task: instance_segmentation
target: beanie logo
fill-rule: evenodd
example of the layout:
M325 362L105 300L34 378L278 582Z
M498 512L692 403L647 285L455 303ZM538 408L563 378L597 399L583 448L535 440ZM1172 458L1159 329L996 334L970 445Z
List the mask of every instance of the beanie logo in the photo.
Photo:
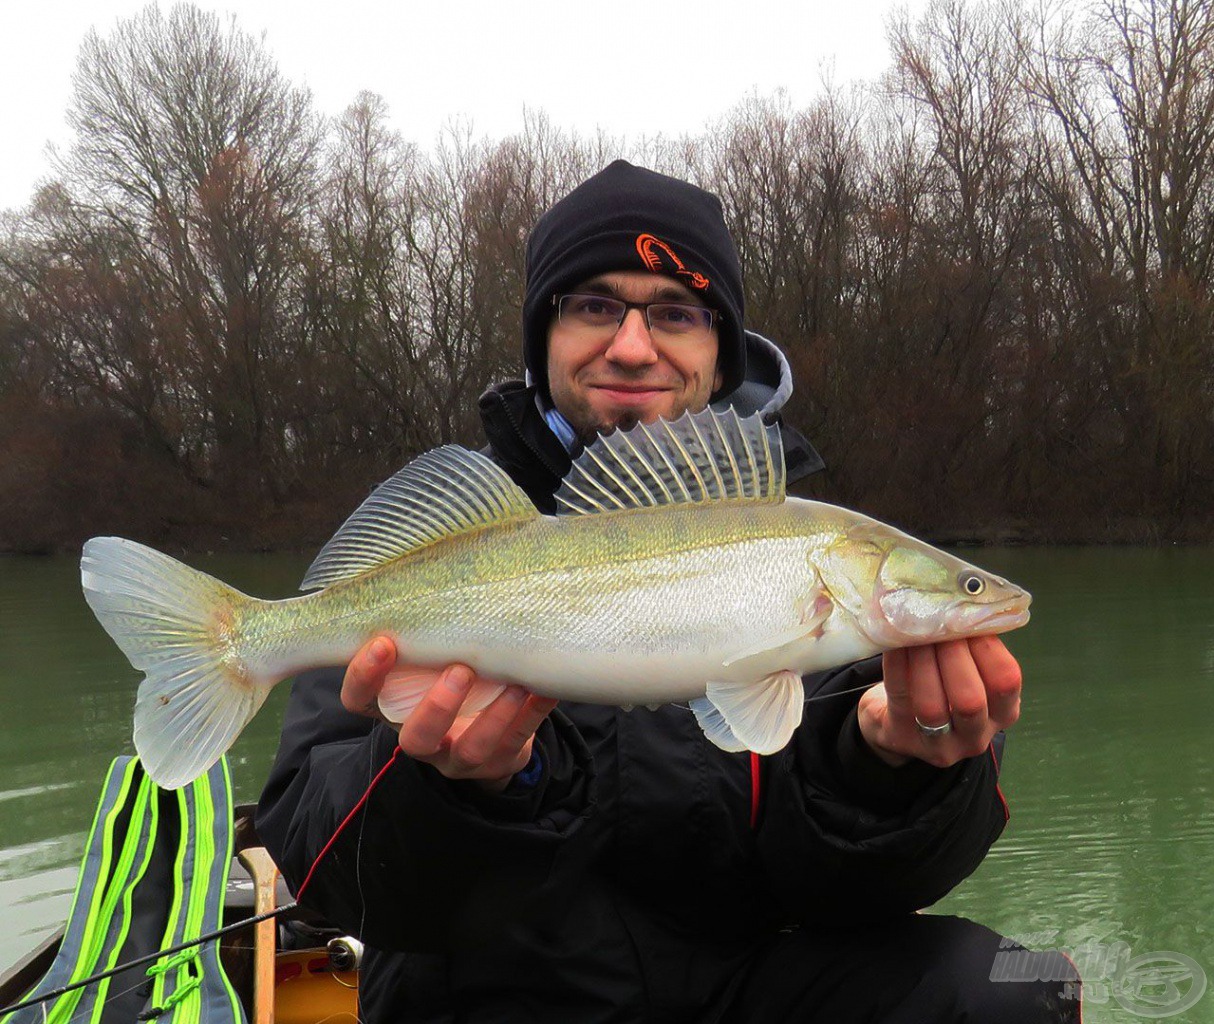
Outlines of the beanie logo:
M681 260L669 245L651 234L643 233L636 238L637 251L648 269L654 273L662 273L670 269L663 264L662 252L672 261L674 274L684 279L693 288L701 291L709 287L710 280L698 272L689 271Z

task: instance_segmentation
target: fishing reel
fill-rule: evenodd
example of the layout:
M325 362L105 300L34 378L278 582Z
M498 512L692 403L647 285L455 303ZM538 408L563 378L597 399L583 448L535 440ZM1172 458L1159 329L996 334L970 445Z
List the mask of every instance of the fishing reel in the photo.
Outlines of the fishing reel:
M331 939L327 944L327 949L330 968L336 973L356 971L360 968L364 951L364 945L357 939L350 936L339 936Z

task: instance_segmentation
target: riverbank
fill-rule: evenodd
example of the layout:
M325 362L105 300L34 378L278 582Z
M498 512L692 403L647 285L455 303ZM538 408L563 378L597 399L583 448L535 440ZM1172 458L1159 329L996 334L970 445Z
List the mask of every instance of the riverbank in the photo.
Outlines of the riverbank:
M132 516L127 522L112 516L103 517L91 531L78 527L54 537L31 531L18 540L0 534L0 555L43 555L76 554L90 536L115 535L138 540L170 553L245 554L308 554L320 549L358 502L352 499L346 504L315 501L297 503L266 511L212 520L163 519L152 523L143 515ZM1214 518L1172 521L1130 516L1108 519L1096 525L1089 521L1061 523L1012 518L994 519L979 523L960 522L919 528L887 517L886 521L935 545L963 547L1086 546L1141 546L1202 545L1214 543Z

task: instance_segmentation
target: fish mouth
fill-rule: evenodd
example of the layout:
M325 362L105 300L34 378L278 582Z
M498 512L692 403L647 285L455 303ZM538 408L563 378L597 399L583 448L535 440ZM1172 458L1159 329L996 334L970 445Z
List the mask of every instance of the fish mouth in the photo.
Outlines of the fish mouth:
M991 606L978 615L973 615L973 606L962 606L957 609L957 625L964 628L967 635L994 634L1015 630L1027 624L1030 619L1031 596L1023 594L997 605Z
M899 608L880 598L875 603L874 615L870 616L861 630L881 647L896 647L913 646L981 635L992 635L1011 631L1021 627L1029 621L1030 594L1021 592L997 602L978 606L965 600L956 601L933 616L918 617L901 613Z

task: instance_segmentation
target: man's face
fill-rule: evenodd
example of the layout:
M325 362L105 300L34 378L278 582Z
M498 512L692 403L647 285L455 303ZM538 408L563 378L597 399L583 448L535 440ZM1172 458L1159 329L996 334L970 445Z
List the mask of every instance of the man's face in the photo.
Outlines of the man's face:
M554 405L586 443L599 434L660 418L675 419L686 411L701 411L723 379L717 367L718 339L715 324L708 337L691 342L651 334L641 309L629 309L618 329L592 338L554 318L548 333L548 383ZM571 293L599 294L635 303L672 302L702 305L701 299L674 279L644 271L619 271L599 275L566 290Z

